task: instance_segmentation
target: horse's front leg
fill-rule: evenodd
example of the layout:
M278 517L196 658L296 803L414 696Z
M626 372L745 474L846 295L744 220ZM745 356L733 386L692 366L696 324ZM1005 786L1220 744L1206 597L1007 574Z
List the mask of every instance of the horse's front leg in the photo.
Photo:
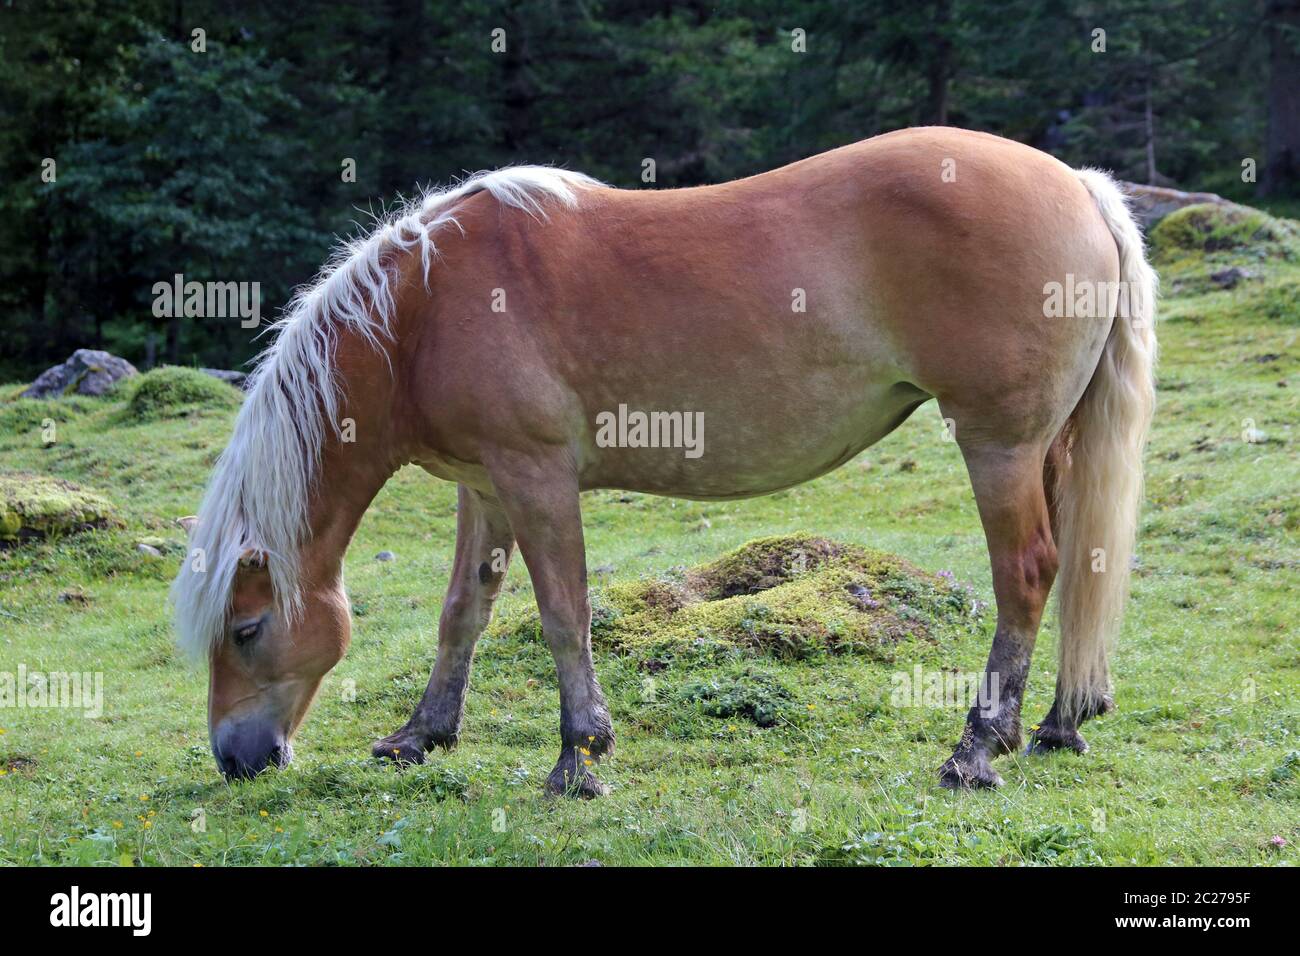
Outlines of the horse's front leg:
M560 757L545 783L549 792L591 798L607 792L593 771L600 758L613 752L615 740L608 708L594 671L590 641L590 612L578 483L570 455L564 450L544 449L529 455L501 454L486 462L489 474L508 515L533 584L544 635L554 657L559 681L561 746Z
M1003 780L991 766L992 759L1018 748L1021 742L1020 710L1039 623L1057 568L1057 557L1044 490L1044 447L1035 443L1015 448L963 447L989 550L997 609L996 631L977 700L967 715L966 727L952 756L940 769L941 784L951 788L1000 786Z
M423 696L408 722L399 730L374 744L373 754L405 763L421 763L433 746L453 747L458 740L472 661L477 640L488 623L514 546L514 538L501 504L461 484L458 493L457 541L449 588L439 622L439 643L435 665Z

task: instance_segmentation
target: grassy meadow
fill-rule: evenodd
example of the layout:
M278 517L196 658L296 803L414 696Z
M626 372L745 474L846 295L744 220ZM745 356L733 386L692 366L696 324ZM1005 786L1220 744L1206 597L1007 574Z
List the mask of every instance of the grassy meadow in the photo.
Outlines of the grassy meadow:
M617 753L599 768L612 793L596 802L548 799L541 786L558 752L558 690L548 650L529 624L533 596L521 561L514 564L491 631L481 640L459 749L401 771L370 759L370 742L400 726L423 690L434 655L436 622L453 553L455 489L410 467L397 474L370 510L349 553L346 575L355 615L352 650L326 680L288 768L227 786L207 750L206 676L174 653L165 592L185 549L174 517L195 512L207 474L231 429L237 396L227 391L128 384L107 399L16 400L19 384L0 388L0 473L64 478L111 501L118 517L99 530L13 543L0 550L0 672L103 672L104 713L0 706L0 863L139 865L322 864L978 864L1294 864L1300 861L1300 582L1297 398L1300 394L1300 249L1296 223L1180 215L1155 233L1164 289L1159 393L1131 609L1113 661L1117 711L1085 727L1091 752L998 760L1006 786L997 792L947 793L935 775L961 731L965 706L901 705L892 694L898 674L980 671L993 633L992 610L863 640L841 640L849 613L810 605L797 577L718 624L730 627L775 614L790 641L713 639L705 615L683 640L641 643L597 638L597 665L618 731ZM585 495L585 530L597 612L646 580L669 579L758 537L800 532L898 555L929 573L916 579L992 599L986 552L961 458L931 403L886 440L823 479L758 501L686 503L612 491ZM1024 705L1027 725L1042 717L1052 701L1056 634L1050 607ZM1250 273L1229 290L1208 277L1234 264ZM798 615L779 603L777 589L804 603Z

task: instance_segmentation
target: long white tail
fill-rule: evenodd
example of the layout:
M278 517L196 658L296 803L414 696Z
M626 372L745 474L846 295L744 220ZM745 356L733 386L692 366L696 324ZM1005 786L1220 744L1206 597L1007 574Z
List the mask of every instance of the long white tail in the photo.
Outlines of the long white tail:
M1126 602L1143 482L1142 456L1153 412L1155 395L1153 375L1157 349L1155 330L1157 277L1145 258L1143 238L1120 189L1108 175L1093 169L1076 172L1095 202L1118 247L1121 285L1118 310L1097 368L1068 426L1069 463L1058 472L1055 494L1060 568L1058 579L1061 633L1058 698L1064 717L1083 719L1109 707L1108 654Z

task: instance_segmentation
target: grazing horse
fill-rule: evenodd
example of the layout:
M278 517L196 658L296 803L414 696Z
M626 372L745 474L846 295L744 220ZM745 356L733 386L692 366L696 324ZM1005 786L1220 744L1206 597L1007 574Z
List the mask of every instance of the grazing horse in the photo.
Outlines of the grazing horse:
M1086 750L1079 723L1112 707L1106 653L1125 601L1142 480L1141 456L1153 408L1155 278L1119 188L1103 173L1073 170L1042 152L998 137L945 127L893 132L736 182L700 188L622 191L563 170L523 166L482 174L412 203L345 248L293 300L261 362L196 519L184 519L193 551L173 586L180 645L210 663L209 724L212 751L227 777L245 777L291 759L291 742L325 674L343 657L351 635L342 559L362 515L391 474L409 462L458 485L457 542L431 679L408 722L373 747L374 754L407 763L457 742L474 651L516 545L526 563L559 679L561 752L547 788L587 796L604 792L594 765L614 748L614 728L593 666L580 492L600 487L695 499L734 499L770 493L821 476L887 435L925 401L936 399L967 465L990 556L997 614L985 689L939 779L949 787L998 786L992 759L1021 745L1020 704L1043 607L1060 569L1060 656L1055 701L1028 748ZM602 428L629 409L707 422L707 442L692 451L664 442L612 442Z

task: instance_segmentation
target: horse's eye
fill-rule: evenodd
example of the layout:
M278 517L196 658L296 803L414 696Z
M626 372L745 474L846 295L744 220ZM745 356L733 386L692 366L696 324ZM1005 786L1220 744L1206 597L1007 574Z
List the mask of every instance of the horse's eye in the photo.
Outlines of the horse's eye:
M241 646L252 640L258 633L262 623L259 621L237 628L233 633L233 638L234 642L237 646Z

